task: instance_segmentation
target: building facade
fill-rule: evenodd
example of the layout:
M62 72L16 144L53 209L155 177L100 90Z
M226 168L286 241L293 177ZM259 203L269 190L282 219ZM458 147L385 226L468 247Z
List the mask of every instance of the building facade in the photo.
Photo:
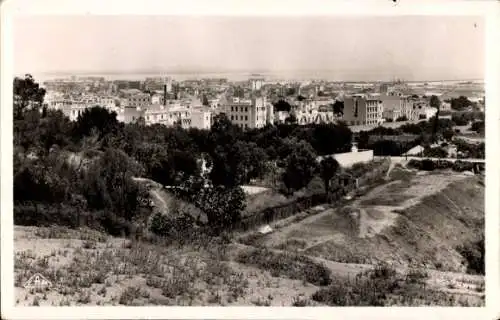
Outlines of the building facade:
M349 125L375 125L379 124L383 122L383 105L381 100L377 97L353 96L349 97L344 97L344 113L343 120Z
M141 93L128 97L127 102L127 107L134 108L138 107L140 108L148 106L152 104L152 100L151 95L143 93Z
M147 125L158 124L162 124L168 126L172 126L176 124L180 124L184 127L189 127L191 120L191 113L189 109L177 105L169 104L171 105L154 104L156 105L151 105L145 108L144 112L145 124Z
M191 113L191 122L190 126L194 128L206 130L208 130L211 128L212 116L212 112L203 110L193 110Z
M118 112L117 113L117 119L118 121L126 123L126 124L131 123L137 123L143 120L144 118L144 114L145 112L139 108L123 107L125 108L120 108Z
M236 98L231 101L228 101L226 105L222 107L222 112L224 112L231 122L243 129L263 128L267 123L272 124L274 121L274 113L272 104L268 103L265 97L254 97L251 99L245 100Z

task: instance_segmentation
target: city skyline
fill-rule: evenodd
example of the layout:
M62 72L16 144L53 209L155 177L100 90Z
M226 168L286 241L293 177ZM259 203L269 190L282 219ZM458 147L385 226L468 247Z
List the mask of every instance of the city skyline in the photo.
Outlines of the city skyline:
M286 77L325 78L333 80L373 81L399 78L411 81L436 80L484 79L484 20L480 17L419 16L327 18L323 17L217 17L113 16L38 16L17 18L14 24L14 72L18 74L76 73L91 74L115 73L122 74L145 73L248 73L257 72L282 75ZM172 32L158 33L158 30L176 30ZM33 45L37 47L37 51L27 49Z

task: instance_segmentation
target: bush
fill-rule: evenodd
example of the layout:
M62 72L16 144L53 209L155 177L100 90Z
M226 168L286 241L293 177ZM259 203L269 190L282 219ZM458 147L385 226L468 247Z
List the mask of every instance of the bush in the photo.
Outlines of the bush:
M312 299L318 302L326 304L330 306L385 306L393 304L396 300L398 304L407 305L420 305L426 302L430 304L435 302L429 299L434 292L426 290L424 280L428 277L425 272L416 271L412 269L406 274L400 274L395 270L387 265L379 265L373 270L359 274L353 279L347 279L337 278L329 287L320 289L312 295ZM444 301L444 294L438 297Z
M331 271L323 265L315 262L310 258L305 256L289 253L278 253L265 249L259 249L261 248L240 253L237 258L238 262L259 267L264 270L268 270L273 277L287 277L293 279L303 280L316 285L323 286L327 285L331 283Z
M170 217L165 214L159 212L153 215L151 220L150 231L154 234L158 236L179 239L186 236L195 225L195 220L190 215L186 214L182 214L178 216L174 217Z
M471 243L466 244L457 248L457 251L466 259L467 265L467 272L472 274L476 274L485 275L485 268L484 251L485 253L484 236L479 241Z
M469 120L462 115L462 116L453 115L452 117L452 121L458 126L464 126L468 125L469 121Z
M424 156L428 157L439 158L444 158L448 156L448 152L444 148L440 147L435 147L433 148L428 148L424 150Z
M156 235L163 236L167 235L169 232L172 226L171 220L164 214L160 212L156 212L153 216L151 220L150 229L150 231Z
M485 128L485 122L483 121L477 121L473 122L470 128L471 131L474 131L478 133L484 132Z
M454 162L443 160L439 160L435 161L428 159L419 160L415 159L411 159L408 163L408 166L419 170L432 171L436 169L451 169L458 172L469 171L473 171L475 167L478 167L479 171L484 171L485 167L484 164L478 163L477 164L470 162L458 160Z

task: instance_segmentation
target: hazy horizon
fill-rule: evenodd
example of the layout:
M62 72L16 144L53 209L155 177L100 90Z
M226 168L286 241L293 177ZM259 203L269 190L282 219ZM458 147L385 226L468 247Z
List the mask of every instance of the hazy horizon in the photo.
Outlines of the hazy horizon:
M428 80L483 79L485 60L484 22L482 17L423 16L367 17L196 17L148 16L31 16L14 19L14 73L19 74L96 74L227 73L265 73L299 77L313 75L338 80L372 81L399 78L411 81Z

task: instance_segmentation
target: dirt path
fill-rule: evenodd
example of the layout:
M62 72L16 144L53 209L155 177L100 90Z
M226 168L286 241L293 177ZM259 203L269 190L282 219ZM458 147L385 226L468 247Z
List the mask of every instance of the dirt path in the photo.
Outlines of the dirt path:
M391 161L385 177L386 182L387 181L390 179L390 174L392 170L395 166L395 163Z
M163 199L158 190L153 189L153 190L150 191L151 193L158 201L154 201L154 204L160 208L161 212L166 213L168 213L168 206L165 200Z

